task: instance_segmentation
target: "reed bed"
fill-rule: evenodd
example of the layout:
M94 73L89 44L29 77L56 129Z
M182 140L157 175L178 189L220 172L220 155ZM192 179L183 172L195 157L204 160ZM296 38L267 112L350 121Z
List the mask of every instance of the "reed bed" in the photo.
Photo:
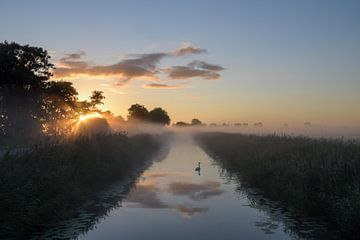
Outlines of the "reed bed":
M6 153L0 161L0 239L9 238L13 239L26 237L31 233L42 229L48 224L64 219L74 210L81 206L85 201L112 182L120 180L132 174L138 167L146 164L160 148L160 138L149 135L140 135L129 137L124 134L114 134L112 135L98 135L90 137L80 137L59 141L48 142L35 146L28 151L20 153Z
M283 202L291 210L311 216L323 217L329 222L331 227L339 231L342 238L360 239L360 142L340 139L313 139L306 137L296 137L271 135L263 136L222 133L203 133L197 135L196 138L202 148L212 156L227 172L238 180L258 188L269 197Z

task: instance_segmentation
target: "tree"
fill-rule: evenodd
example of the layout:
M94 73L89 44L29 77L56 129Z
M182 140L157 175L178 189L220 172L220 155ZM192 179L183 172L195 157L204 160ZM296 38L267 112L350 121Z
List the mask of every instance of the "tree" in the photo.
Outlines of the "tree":
M198 125L203 125L203 123L198 119L196 118L191 120L191 125L195 125L193 126Z
M98 91L97 90L93 91L91 96L90 97L90 105L92 110L94 111L98 111L97 106L98 105L102 105L104 104L103 101L105 98L105 96L104 96L102 91Z
M158 108L155 108L148 113L148 117L149 121L154 122L152 123L157 123L165 125L169 125L170 123L170 117L169 117L167 112L161 108L160 107L156 107Z
M45 49L34 47L27 45L20 45L14 42L10 43L6 42L0 44L0 83L1 111L0 125L3 128L1 132L6 135L19 136L26 136L37 133L41 130L41 125L39 120L42 110L42 96L44 87L51 75L51 70L54 66L49 61L50 57Z
M128 120L139 120L144 121L148 120L148 113L149 113L145 106L138 104L133 104L128 110L129 115L128 116Z
M177 122L176 122L175 126L184 127L189 126L189 124L185 122L181 121Z
M42 124L44 132L50 135L60 135L68 133L71 131L71 124L67 123L66 120L77 118L78 112L78 107L77 103L78 99L78 93L74 87L73 87L71 82L61 81L51 81L46 84L43 100L43 111Z

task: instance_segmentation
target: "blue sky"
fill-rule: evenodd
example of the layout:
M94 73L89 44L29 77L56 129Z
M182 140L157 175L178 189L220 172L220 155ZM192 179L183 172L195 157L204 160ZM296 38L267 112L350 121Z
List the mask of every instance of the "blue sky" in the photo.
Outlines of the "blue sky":
M71 79L79 90L81 96L87 96L93 88L103 89L107 97L105 108L109 108L117 114L125 115L128 107L131 103L138 102L150 107L162 106L168 110L175 120L189 121L194 116L208 122L237 121L260 121L272 123L312 121L319 124L348 125L356 125L360 123L360 111L358 105L360 99L360 1L189 1L13 1L0 0L0 42L5 40L44 47L52 53L55 62L67 54L82 51L86 51L85 60L96 65L111 65L133 53L138 54L173 51L185 43L207 50L206 54L179 58L162 60L158 67L185 65L194 59L220 65L224 68L218 80L194 79L186 79L187 88L177 89L143 89L144 81L135 79L122 89L111 90L113 82L105 79L90 79L84 76Z

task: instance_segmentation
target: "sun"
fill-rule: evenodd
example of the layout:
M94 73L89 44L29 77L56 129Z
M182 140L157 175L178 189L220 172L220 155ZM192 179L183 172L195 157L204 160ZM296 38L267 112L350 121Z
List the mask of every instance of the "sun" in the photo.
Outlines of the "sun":
M92 112L94 113L85 114L87 115L82 115L79 117L79 121L81 122L86 121L93 118L103 118L101 114L97 112Z

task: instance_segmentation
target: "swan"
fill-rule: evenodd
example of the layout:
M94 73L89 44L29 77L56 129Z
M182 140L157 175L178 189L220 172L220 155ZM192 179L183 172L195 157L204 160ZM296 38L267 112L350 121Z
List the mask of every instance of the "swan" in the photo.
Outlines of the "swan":
M195 168L195 171L199 171L199 173L201 169L200 166L200 162L198 162L198 167Z

